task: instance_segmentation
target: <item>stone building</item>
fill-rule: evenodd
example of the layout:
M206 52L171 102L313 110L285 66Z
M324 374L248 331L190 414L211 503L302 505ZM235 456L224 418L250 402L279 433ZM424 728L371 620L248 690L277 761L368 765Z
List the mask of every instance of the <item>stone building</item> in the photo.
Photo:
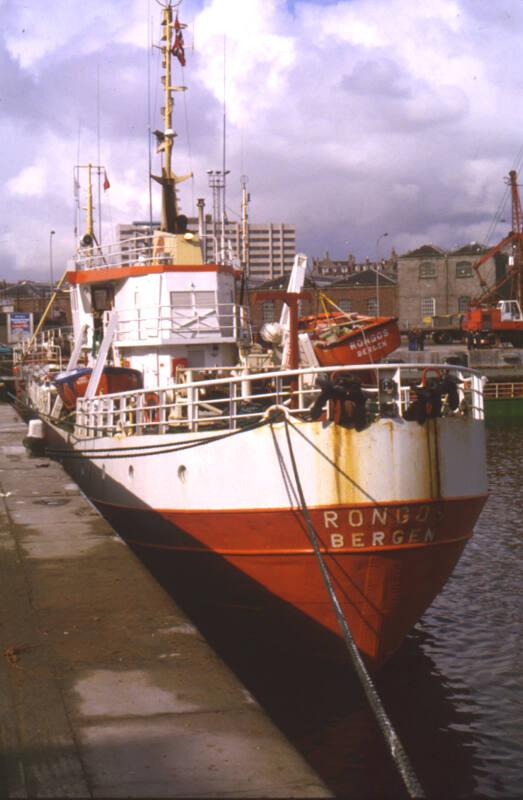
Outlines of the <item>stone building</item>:
M337 277L341 278L347 275L351 275L355 273L378 268L381 271L391 276L395 276L397 269L398 257L393 247L388 258L383 258L378 261L371 261L368 257L362 262L357 262L353 254L349 253L346 260L332 260L328 250L322 258L316 257L312 259L312 270L314 274L325 276L333 279Z
M446 251L436 246L427 244L398 257L398 308L400 325L403 329L432 325L432 316L451 315L457 318L467 310L472 300L480 294L480 284L474 265L487 250L475 242L452 251ZM500 260L491 258L481 268L481 275L489 286L495 283L504 267Z

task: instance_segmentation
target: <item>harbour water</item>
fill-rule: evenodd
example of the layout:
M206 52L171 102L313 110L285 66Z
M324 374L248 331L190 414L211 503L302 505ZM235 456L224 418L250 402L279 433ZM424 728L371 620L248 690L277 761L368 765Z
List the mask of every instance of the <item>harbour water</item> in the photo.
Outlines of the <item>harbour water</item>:
M523 498L521 487L521 455L523 451L523 427L489 428L488 445L490 497L477 528L448 584L406 641L402 649L377 677L377 687L393 723L404 744L428 798L519 798L523 784L523 682L521 636L523 597L521 577ZM356 798L403 798L407 796L345 653L326 640L311 639L280 624L277 617L241 602L210 605L200 601L197 583L185 595L179 581L172 581L166 563L148 562L163 583L185 607L205 635L337 796Z

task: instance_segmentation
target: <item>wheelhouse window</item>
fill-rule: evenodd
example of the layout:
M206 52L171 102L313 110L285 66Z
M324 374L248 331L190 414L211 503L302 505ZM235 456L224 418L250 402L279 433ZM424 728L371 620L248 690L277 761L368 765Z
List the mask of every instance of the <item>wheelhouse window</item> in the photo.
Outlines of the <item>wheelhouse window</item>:
M471 263L467 261L461 261L456 264L456 278L468 278L473 276L473 268Z
M92 289L92 304L94 309L100 312L112 309L114 292L112 287L97 287Z
M214 291L206 291L188 290L170 292L171 314L171 319L173 330L182 331L186 334L197 332L209 332L216 324L217 314L216 295Z
M422 297L421 300L421 317L434 316L436 313L436 299L433 297Z
M205 308L206 309L215 307L215 291L201 291L193 290L191 291L174 291L170 293L171 308L195 309L194 310Z
M425 279L436 278L437 274L436 265L432 262L422 262L419 266L419 279Z

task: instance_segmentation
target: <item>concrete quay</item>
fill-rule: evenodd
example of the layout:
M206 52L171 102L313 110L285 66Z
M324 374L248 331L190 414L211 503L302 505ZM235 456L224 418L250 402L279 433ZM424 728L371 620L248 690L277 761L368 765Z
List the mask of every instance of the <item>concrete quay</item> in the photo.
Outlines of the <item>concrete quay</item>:
M0 406L0 796L10 798L63 797L329 797L328 789L272 723L254 699L213 652L194 627L57 464L48 459L29 457L22 444L26 428L9 405Z

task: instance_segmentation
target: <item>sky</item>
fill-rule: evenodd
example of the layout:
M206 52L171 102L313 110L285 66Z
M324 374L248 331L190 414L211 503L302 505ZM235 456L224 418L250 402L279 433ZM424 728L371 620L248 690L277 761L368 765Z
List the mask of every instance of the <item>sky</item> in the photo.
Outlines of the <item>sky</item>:
M192 216L199 196L213 207L206 170L223 167L223 119L226 114L227 207L229 219L240 219L240 177L246 176L251 199L249 214L251 223L284 222L296 226L298 250L310 256L382 258L394 248L399 254L427 243L451 250L469 242L496 243L511 227L505 179L510 169L518 168L523 154L523 76L519 57L523 27L523 0L306 0L184 0L179 7L180 20L189 26L184 30L186 66L175 65L175 82L188 88L175 96L175 172L195 176L180 185L181 211ZM61 275L76 246L73 171L76 164L101 164L112 186L101 195L102 241L114 242L116 224L149 219L149 126L160 127L159 51L149 45L159 40L160 6L155 0L0 0L0 280L47 279ZM86 171L80 170L80 205L85 205ZM154 186L154 218L158 218L158 191ZM153 171L159 170L159 158L153 150Z

